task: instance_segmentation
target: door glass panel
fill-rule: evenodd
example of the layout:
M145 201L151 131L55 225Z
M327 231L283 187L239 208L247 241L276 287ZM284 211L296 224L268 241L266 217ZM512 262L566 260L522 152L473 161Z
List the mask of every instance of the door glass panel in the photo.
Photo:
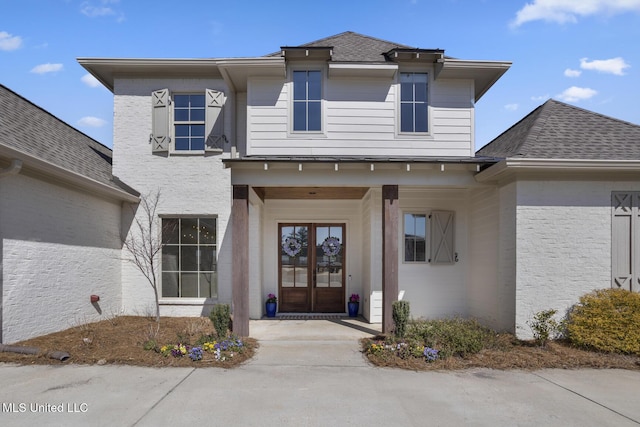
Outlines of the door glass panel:
M338 226L318 226L316 229L316 287L342 287L342 276L343 244L342 227Z
M308 274L307 270L308 256L308 227L304 226L285 226L281 228L280 245L281 267L281 283L282 287L308 287Z

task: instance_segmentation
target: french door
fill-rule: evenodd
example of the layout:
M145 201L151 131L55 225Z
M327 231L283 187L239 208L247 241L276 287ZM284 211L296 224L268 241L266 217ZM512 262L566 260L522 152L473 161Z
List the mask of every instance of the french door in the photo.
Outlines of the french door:
M278 245L280 257L278 257L279 307L280 312L303 312L340 313L345 311L345 255L346 250L345 237L345 224L288 223L279 225L279 240Z

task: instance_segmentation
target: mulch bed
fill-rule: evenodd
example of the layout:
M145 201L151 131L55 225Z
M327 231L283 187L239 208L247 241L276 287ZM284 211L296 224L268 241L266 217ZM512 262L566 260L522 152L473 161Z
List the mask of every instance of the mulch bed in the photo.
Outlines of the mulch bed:
M155 320L147 317L129 316L121 316L95 323L78 326L59 332L30 339L13 345L37 347L41 351L38 356L0 352L0 362L9 362L21 364L35 364L58 365L73 363L78 364L117 364L156 367L172 366L193 367L216 367L231 368L239 365L252 358L258 345L256 340L251 338L243 338L243 352L227 353L224 361L216 361L213 353L204 352L202 360L193 361L187 356L177 358L170 356L166 357L153 350L144 350L144 344L150 339L154 339L158 346L179 344L195 344L201 336L214 334L212 323L208 318L183 318L163 317L158 324ZM70 358L64 362L49 358L45 355L52 351L63 351L70 354Z

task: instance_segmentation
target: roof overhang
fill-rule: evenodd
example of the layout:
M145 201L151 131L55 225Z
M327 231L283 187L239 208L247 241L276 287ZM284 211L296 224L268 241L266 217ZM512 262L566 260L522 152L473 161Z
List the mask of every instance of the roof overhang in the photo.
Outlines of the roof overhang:
M364 168L373 170L377 167L410 168L414 165L420 167L441 168L457 165L465 169L478 171L496 163L499 159L487 157L397 157L372 156L248 156L236 158L227 158L222 160L225 168L267 168L276 164L282 167L294 167L302 170L305 166L320 167L328 167L336 169L343 167L354 168Z
M391 61L404 61L421 62L432 63L444 58L444 50L440 49L429 49L407 48L395 48L383 54Z
M632 174L636 175L640 174L640 160L593 160L571 159L519 159L507 158L483 170L474 177L477 181L483 183L511 181L520 178L532 178L553 179L557 177L572 178L611 178L612 174Z
M139 202L139 196L118 188L106 184L65 168L58 166L20 150L0 144L0 160L4 159L13 166L16 160L21 161L21 167L15 172L18 173L40 177L53 178L59 182L75 188L79 188L91 193L104 197L126 202L135 203Z
M330 60L333 55L333 46L283 46L281 49L281 55L288 60Z
M225 58L183 59L169 58L163 59L155 58L77 58L77 62L113 93L115 77L124 77L164 78L179 77L224 78L230 86L240 91L246 91L247 77L258 75L267 77L276 76L284 78L286 69L284 58L278 57L257 57L255 58Z
M474 93L476 103L488 90L510 67L512 63L507 61L487 61L463 60L448 58L440 58L435 65L435 78L452 79L469 79L474 81Z

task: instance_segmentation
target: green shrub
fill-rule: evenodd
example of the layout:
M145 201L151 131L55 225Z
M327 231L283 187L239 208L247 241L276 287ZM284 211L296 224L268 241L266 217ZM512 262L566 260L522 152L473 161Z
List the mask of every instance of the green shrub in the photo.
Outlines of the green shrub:
M562 326L562 322L559 322L553 318L558 311L554 309L549 309L538 312L534 314L533 319L527 322L533 333L534 339L538 344L539 346L544 347L549 340L557 338L560 334Z
M640 355L640 294L620 289L607 289L595 291L581 297L579 303L570 311L567 326L567 336L574 345L594 349L600 351Z
M491 330L480 325L477 321L458 318L453 319L423 320L412 322L409 326L407 333L408 339L419 341L423 343L425 347L439 350L438 357L443 359L454 355L464 357L468 355L477 353L484 348L489 348L493 346L495 334Z
M402 338L405 336L407 323L408 323L410 315L410 306L409 301L394 301L392 305L392 316L395 326L394 334L398 337Z
M227 336L227 332L229 328L230 320L230 306L227 304L216 304L213 308L209 315L209 317L212 322L218 338L224 338Z

